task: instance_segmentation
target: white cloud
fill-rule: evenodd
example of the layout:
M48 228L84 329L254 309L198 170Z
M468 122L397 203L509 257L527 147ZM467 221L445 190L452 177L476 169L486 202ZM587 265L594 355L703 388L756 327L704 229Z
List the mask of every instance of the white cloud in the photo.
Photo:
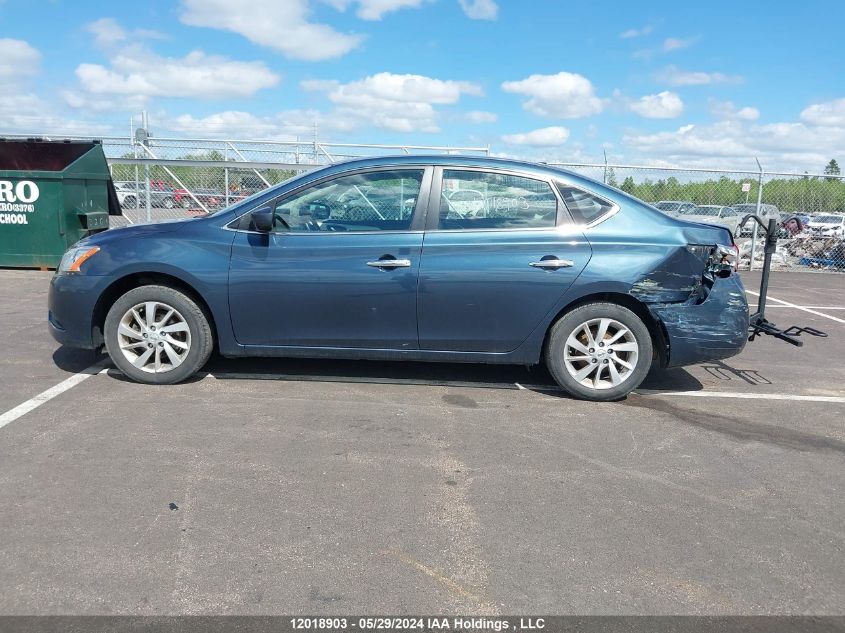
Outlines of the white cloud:
M495 0L459 0L460 5L466 15L470 18L476 20L496 20L499 8Z
M179 19L185 24L231 31L241 35L254 43L277 51L290 58L314 61L341 57L360 44L363 38L359 35L338 32L329 25L309 22L310 13L307 0L242 0L236 3L229 0L182 0L182 11Z
M390 13L407 8L417 8L421 6L425 0L331 0L328 2L337 8L343 10L351 3L355 3L359 6L355 14L361 19L373 21L381 20L384 15Z
M591 82L580 74L561 72L555 75L546 75L534 74L523 80L503 82L502 87L506 92L516 93L528 97L523 103L523 108L536 115L554 118L580 118L601 112L603 108L602 100L595 95Z
M203 117L195 117L191 114L185 114L159 121L158 127L175 133L204 138L219 138L226 136L253 139L287 141L294 140L298 137L310 137L313 133L315 123L321 132L347 131L353 128L348 123L337 117L329 117L316 110L289 110L266 116L258 116L251 113L239 111L227 111L216 113Z
M663 52L670 52L689 47L696 41L695 38L684 39L671 37L664 40L661 47Z
M657 94L644 96L630 104L630 109L641 116L654 119L662 119L679 117L683 110L684 106L682 100L676 93L668 91L664 91Z
M110 126L97 121L85 121L62 116L55 111L52 105L36 95L31 93L22 94L0 94L0 135L16 133L36 136L87 135L104 135L115 132Z
M0 38L0 81L11 81L34 75L38 73L41 57L40 52L24 40L5 38Z
M201 51L194 51L181 58L162 57L139 45L135 45L123 49L111 58L109 67L97 64L84 63L79 65L75 71L84 92L90 95L121 95L127 97L146 99L153 97L212 99L250 96L261 89L275 86L281 79L261 62L242 62L215 55L209 55Z
M632 56L636 59L650 60L657 55L670 53L679 50L690 47L698 41L698 37L685 39L674 37L668 37L659 46L635 51ZM633 30L627 31L621 35L623 36L637 31Z
M747 107L737 108L733 102L729 101L723 102L711 99L709 102L709 109L711 116L717 119L724 120L734 120L752 121L757 120L760 115L759 109L752 107Z
M86 25L86 30L93 34L95 39L95 44L101 47L105 47L113 45L126 39L127 35L125 30L117 21L112 18L101 18Z
M86 30L90 33L94 35L94 42L98 47L108 49L129 39L164 39L164 35L157 31L146 29L136 29L128 33L125 28L113 18L101 18L86 25Z
M635 28L629 29L625 31L620 34L620 38L624 39L628 39L640 37L648 35L653 32L654 28L652 25L647 25L639 29Z
M336 81L316 80L306 80L301 83L302 89L326 92L328 99L336 106L338 115L345 119L354 120L363 125L368 123L381 128L399 132L438 132L436 105L449 105L457 103L463 95L483 96L483 92L479 85L469 82L445 80L410 74L394 74L385 72L344 84Z
M630 132L623 136L622 143L627 149L636 151L642 159L652 164L751 169L757 168L753 157L758 157L767 170L809 171L818 172L831 157L837 155L845 144L845 127L817 127L798 122L785 122L761 125L738 120L727 120L704 126L686 125L675 130L647 134Z
M670 65L655 74L655 79L661 82L674 86L703 85L726 83L741 83L744 79L740 76L734 75L730 75L719 72L686 71Z
M474 124L480 124L495 123L498 119L498 115L492 112L482 111L469 111L464 115L467 121Z
M811 105L802 111L800 116L802 120L813 125L845 127L845 98L835 100Z
M513 145L525 145L539 147L544 147L560 145L566 142L570 133L567 128L558 126L537 129L529 132L505 135L501 138L505 143Z

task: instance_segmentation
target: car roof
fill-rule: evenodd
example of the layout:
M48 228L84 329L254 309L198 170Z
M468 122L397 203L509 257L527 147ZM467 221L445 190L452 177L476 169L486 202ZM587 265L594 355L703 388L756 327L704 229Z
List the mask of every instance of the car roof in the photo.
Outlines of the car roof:
M564 175L575 180L598 182L581 174L557 166L507 158L486 156L449 154L445 155L431 154L413 154L409 155L391 155L374 157L358 158L337 162L320 169L324 174L337 173L349 170L373 167L392 166L416 166L423 165L446 166L477 168L491 168L527 172L547 176Z

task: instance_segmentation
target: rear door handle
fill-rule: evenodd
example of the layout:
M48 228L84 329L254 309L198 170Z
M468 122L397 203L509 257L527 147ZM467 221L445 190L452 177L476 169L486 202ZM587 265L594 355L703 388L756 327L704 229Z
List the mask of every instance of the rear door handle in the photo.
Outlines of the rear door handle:
M554 269L573 267L574 265L574 261L570 260L555 258L548 259L543 259L539 261L529 263L530 267Z
M367 266L381 268L406 268L411 266L410 260L406 259L381 259L379 260L367 262Z

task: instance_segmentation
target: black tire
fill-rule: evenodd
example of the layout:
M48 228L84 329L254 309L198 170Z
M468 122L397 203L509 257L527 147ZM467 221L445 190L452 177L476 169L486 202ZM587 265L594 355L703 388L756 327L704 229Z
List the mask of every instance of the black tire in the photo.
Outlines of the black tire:
M124 199L124 203L120 206L124 206L128 208L137 208L137 200L135 196L128 196Z
M187 209L191 208L192 204L192 199L188 196L186 196L182 198L181 203L182 208Z
M174 202L172 198L170 197L165 197L162 203L165 208L170 209L174 208Z
M594 401L612 401L622 399L639 386L648 373L652 362L653 346L649 330L640 318L629 309L615 303L597 302L582 305L563 315L551 328L545 350L545 362L550 372L561 388L576 398ZM586 386L571 375L564 358L568 338L586 323L601 319L610 319L620 324L630 332L638 348L632 370L622 369L625 378L617 385L597 388ZM603 351L597 347L589 348L597 351L598 357L589 355L590 361L595 357L597 369L606 363L614 362L610 352L602 345ZM607 379L599 381L601 387L611 380L608 368L599 370L599 377L603 376ZM586 361L570 363L574 369L585 369L590 365ZM616 352L618 358L630 360L633 356L628 352ZM622 367L614 363L614 368ZM605 340L612 338L606 335Z
M147 384L173 384L188 379L206 364L213 349L214 338L208 317L195 301L183 293L170 287L158 285L147 285L130 290L119 298L110 308L104 324L104 334L106 349L112 361L121 372L134 381ZM145 371L133 365L120 348L118 337L118 328L122 319L132 307L146 302L156 302L174 308L188 326L190 343L187 353L181 363L174 368L156 373Z

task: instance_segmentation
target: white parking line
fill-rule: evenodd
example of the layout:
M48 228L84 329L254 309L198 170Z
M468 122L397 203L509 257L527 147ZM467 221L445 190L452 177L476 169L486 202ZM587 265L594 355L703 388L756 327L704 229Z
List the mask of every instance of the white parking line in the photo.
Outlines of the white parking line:
M807 309L820 310L845 310L845 307L839 306L800 306L796 307L788 305L775 304L771 305L767 305L767 309L773 308L799 309L803 308Z
M845 319L838 318L807 307L801 306L769 296L767 296L767 301L773 301L785 307L789 307L820 316L840 323L845 324ZM760 297L759 293L748 290L745 292Z
M208 379L236 379L259 380L320 382L389 384L427 386L503 389L560 393L562 389L556 385L494 382L433 380L427 379L406 379L375 377L300 375L265 373L218 372L207 374ZM835 403L845 403L845 396L827 396L709 391L674 391L638 389L634 393L639 395L662 396L682 396L739 399L784 400Z
M99 364L95 364L78 373L73 375L61 382L24 402L10 410L0 415L0 429L59 395L79 384L88 378L106 370Z
M818 396L791 394L744 393L738 392L687 391L667 391L643 389L639 389L634 392L641 395L669 396L709 397L718 398L750 399L769 400L803 401L833 403L845 403L845 397L833 396Z
M219 372L207 374L206 378L223 379L328 382L387 384L523 390L560 393L564 390L555 385L527 384L515 382L439 381L427 379L336 376L294 375L287 374ZM815 396L811 395L697 391L671 391L644 389L638 389L634 393L639 395L685 397L708 397L712 398L802 401L845 404L845 397L835 396ZM0 429L84 381L92 376L110 372L109 368L96 363L4 413L0 417Z

